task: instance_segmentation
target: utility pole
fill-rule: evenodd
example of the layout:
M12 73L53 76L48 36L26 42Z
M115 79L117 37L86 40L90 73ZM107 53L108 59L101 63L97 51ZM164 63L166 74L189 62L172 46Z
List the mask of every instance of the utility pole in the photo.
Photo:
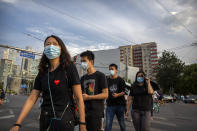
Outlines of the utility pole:
M125 75L126 83L128 80L128 64L127 55L125 51L125 70L126 70Z

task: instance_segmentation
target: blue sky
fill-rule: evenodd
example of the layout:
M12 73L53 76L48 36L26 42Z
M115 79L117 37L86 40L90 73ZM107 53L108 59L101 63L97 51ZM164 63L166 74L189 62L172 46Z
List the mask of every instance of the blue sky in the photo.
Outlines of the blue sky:
M43 49L43 42L25 34L29 34L43 40L49 35L54 34L62 38L72 55L77 54L85 50L101 50L115 48L123 45L134 44L139 44L145 42L150 42L155 41L158 45L158 50L161 51L167 49L182 46L180 45L190 44L197 41L197 0L164 0L166 1L158 0L54 0L0 0L0 43L24 48L30 45L37 51L41 52ZM197 47L191 46L178 50L174 50L181 59L187 63L197 63ZM182 25L182 24L186 26L192 34L189 33ZM163 6L169 10L168 13L163 7Z

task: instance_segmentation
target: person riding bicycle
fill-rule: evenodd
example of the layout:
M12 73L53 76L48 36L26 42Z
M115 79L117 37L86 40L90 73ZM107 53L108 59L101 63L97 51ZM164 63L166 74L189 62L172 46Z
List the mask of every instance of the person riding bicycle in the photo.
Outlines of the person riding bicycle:
M159 112L159 98L160 96L158 92L156 91L154 91L153 96L153 111L158 112Z
M158 92L156 91L154 91L153 96L153 102L156 103L158 102L160 96Z

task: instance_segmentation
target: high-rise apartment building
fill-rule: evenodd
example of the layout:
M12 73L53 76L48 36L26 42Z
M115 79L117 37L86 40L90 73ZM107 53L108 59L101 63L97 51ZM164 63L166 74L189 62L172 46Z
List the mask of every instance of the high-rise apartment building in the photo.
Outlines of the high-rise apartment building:
M13 63L12 60L5 59L1 59L0 74L0 82L3 82L4 78L5 77L12 74L12 67Z
M155 79L156 73L157 73L155 69L158 64L157 49L157 44L154 42L150 42L148 43L144 43L137 45L131 45L118 47L120 48L120 61L121 61L125 64L126 62L129 66L138 67L146 73L148 77L153 79L154 81Z
M31 64L30 70L30 74L34 76L36 76L37 75L39 71L38 72L38 67L41 59L34 59Z
M133 63L134 67L139 67L142 71L143 67L142 53L142 49L141 45L134 45L133 48L133 61L134 65Z
M147 75L150 78L155 79L156 75L156 73L157 73L155 69L157 68L158 62L157 50L157 46L155 42L151 42L149 43L145 43L141 44L142 52L142 56L143 70Z
M120 61L125 64L127 63L127 65L133 67L133 52L132 45L128 45L126 46L121 46L119 47L120 51Z
M18 55L16 50L8 49L1 49L0 52L0 59L5 59L12 60L13 64L15 64L16 66L17 62L16 64L16 59L17 55Z

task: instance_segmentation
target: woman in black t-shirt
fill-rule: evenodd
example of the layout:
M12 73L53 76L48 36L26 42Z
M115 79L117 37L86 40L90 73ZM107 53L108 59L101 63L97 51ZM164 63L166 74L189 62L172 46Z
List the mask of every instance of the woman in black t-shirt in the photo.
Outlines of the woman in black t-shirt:
M18 131L21 126L21 124L32 108L36 102L38 98L40 93L42 92L43 98L43 102L41 106L40 127L40 131L50 131L54 128L59 131L74 131L74 127L75 123L74 111L73 94L75 95L79 109L79 117L80 131L86 131L85 120L84 102L83 100L80 82L79 76L76 68L71 59L70 55L65 46L62 40L56 36L52 35L47 37L44 43L44 50L39 66L39 72L35 80L34 87L30 95L26 101L14 127L9 131Z
M153 92L154 92L150 83L150 79L145 77L145 73L143 71L139 71L136 75L136 79L131 89L130 94L128 98L128 102L126 116L128 116L131 104L132 104L132 117L134 126L136 131L150 131L150 123L152 104L152 96Z

